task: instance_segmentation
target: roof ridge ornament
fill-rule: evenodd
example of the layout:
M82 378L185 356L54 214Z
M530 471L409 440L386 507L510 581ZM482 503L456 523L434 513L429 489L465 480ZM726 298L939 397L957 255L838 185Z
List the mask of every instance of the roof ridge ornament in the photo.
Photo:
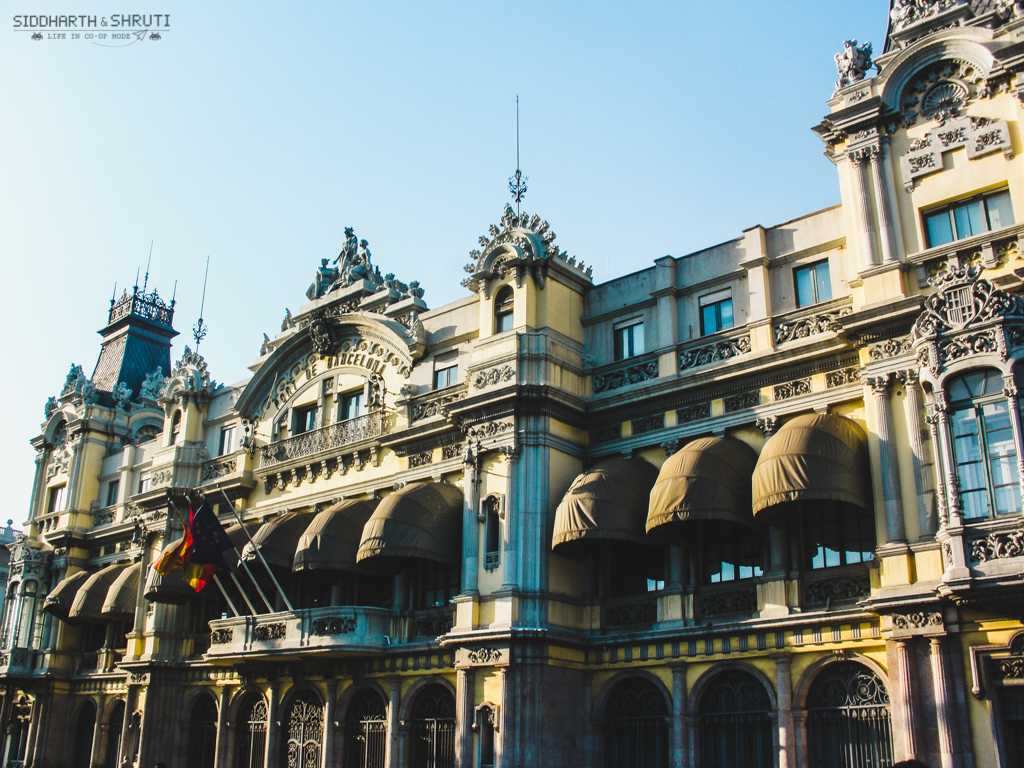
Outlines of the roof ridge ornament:
M526 182L529 178L523 176L520 167L519 126L519 99L517 93L516 98L516 135L517 167L514 176L509 178L509 189L513 199L516 203L516 210L518 215L521 202L527 190Z

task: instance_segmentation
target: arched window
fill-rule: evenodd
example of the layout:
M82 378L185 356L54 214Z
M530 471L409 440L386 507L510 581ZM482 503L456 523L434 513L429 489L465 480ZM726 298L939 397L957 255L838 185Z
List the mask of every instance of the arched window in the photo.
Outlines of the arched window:
M96 719L96 706L90 701L86 701L81 707L76 721L74 739L74 752L72 758L72 768L90 768L92 755L92 748L94 736Z
M32 700L22 693L15 700L12 706L7 730L6 751L3 762L4 766L11 766L22 765L26 755L28 735L32 713Z
M989 369L971 372L954 380L947 389L950 405L950 424L964 520L986 518L1001 514L1021 512L1021 499L1016 465L1017 449L1014 438L1009 401L1003 391L1004 383L998 371Z
M998 698L1000 718L999 727L1002 739L1002 764L1016 768L1024 765L1024 688L1007 686L999 689Z
M484 536L485 540L485 553L484 566L487 571L496 570L500 564L501 535L500 522L500 501L497 496L491 495L486 498L483 503L485 526Z
M288 709L284 724L286 737L283 764L291 768L320 768L324 727L323 716L323 707L311 692L303 691L296 695Z
M353 697L346 710L345 755L345 768L383 768L385 764L387 733L387 723L386 706L381 696L371 689L364 689Z
M118 700L112 709L108 721L108 730L104 764L104 768L118 768L118 759L125 722L125 700Z
M807 732L809 748L809 765L813 768L880 768L891 765L893 759L889 699L884 683L864 665L850 660L829 665L815 679L809 691L807 703Z
M494 300L494 333L501 333L512 329L514 324L514 293L511 286L505 286L496 293Z
M454 768L455 762L454 738L455 730L455 699L448 689L439 684L432 684L425 687L418 695L412 709L412 720L410 734L412 759L410 768Z
M38 583L34 580L29 580L22 583L19 605L19 613L17 630L14 640L14 647L21 648L32 648L35 634L38 596Z
M642 678L629 678L616 684L610 692L605 709L605 768L668 768L668 740L667 709L664 698L654 684Z
M215 759L215 749L217 730L218 712L216 703L211 695L201 695L193 707L189 724L189 744L188 751L189 759L188 764L189 768L213 768Z
M263 768L265 761L265 753L267 733L267 704L259 695L254 695L241 705L238 716L239 734L238 759L236 763L236 768Z
M171 444L177 444L179 441L181 429L182 415L181 410L176 410L172 418L171 431Z
M703 768L769 768L774 765L771 712L771 700L763 685L751 674L738 670L722 672L714 678L701 698L699 713L700 750Z

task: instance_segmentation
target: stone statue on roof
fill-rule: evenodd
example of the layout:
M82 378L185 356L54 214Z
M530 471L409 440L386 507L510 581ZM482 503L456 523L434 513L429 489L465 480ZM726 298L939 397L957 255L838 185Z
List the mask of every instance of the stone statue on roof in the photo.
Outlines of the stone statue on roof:
M347 287L357 282L365 280L378 287L384 284L384 280L377 268L373 266L367 240L357 240L352 227L345 227L346 240L341 252L334 260L334 266L328 266L328 259L322 259L313 282L305 294L309 300L318 299L338 289Z
M864 79L866 72L875 65L871 60L872 52L872 46L870 42L866 42L858 47L856 39L844 41L844 50L834 56L838 71L839 79L836 83L836 91L842 88Z

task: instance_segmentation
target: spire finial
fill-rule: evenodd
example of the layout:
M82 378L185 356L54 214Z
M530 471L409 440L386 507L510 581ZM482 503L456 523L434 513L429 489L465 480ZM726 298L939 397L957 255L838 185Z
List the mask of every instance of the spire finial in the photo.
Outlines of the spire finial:
M517 217L520 213L520 203L527 190L526 182L529 178L523 176L520 168L519 133L519 101L517 93L516 98L516 135L517 157L517 167L514 176L509 178L509 189L512 196L517 205Z
M199 319L193 328L193 334L196 346L197 355L200 344L207 334L208 330L208 326L204 325L203 315L205 304L205 295L207 284L209 262L210 258L208 254L204 278L204 282Z
M148 259L147 260L147 269L144 278L144 283L142 292L144 296L145 295L148 282L148 275L149 275L151 259L153 246L153 240L151 240L151 246Z

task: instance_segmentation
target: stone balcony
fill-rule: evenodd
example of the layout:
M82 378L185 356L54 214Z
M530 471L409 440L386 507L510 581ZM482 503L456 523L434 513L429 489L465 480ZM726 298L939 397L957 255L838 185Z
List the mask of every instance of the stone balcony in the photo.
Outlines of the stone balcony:
M452 625L452 608L446 608L398 612L385 608L358 606L333 606L215 620L210 622L210 645L206 655L207 660L226 659L240 657L288 655L300 652L341 650L358 652L377 651L393 646L430 642L449 631Z

